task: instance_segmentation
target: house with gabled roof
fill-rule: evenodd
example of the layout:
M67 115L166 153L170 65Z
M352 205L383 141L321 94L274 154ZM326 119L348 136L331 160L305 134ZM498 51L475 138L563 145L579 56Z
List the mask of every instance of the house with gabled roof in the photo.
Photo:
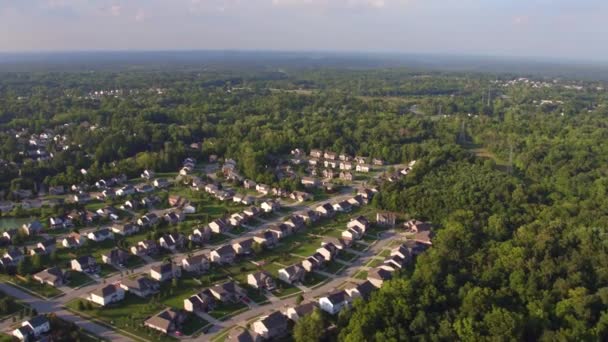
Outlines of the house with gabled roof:
M22 322L21 327L13 330L12 335L22 341L27 341L35 339L46 333L48 333L51 329L50 323L46 316L42 315L38 315L31 318L27 321Z
M31 236L37 235L41 233L43 231L43 227L41 223L37 220L22 225L22 229L26 235Z
M189 237L190 240L197 243L202 243L209 240L211 235L211 229L206 225L204 226L200 226L194 229L192 234Z
M358 284L353 287L347 288L345 290L348 295L352 298L362 298L366 300L370 298L372 292L376 290L377 288L369 281L365 281L365 282Z
M316 253L311 256L308 257L301 262L302 266L307 272L311 272L315 270L319 269L323 267L326 260L324 256L320 253Z
M278 277L285 282L291 284L298 283L303 281L306 273L305 269L299 264L295 264L278 270Z
M114 239L114 235L112 231L108 228L103 228L96 231L92 232L91 232L87 235L88 239L89 239L96 242L101 242L110 239Z
M180 267L170 262L164 262L163 264L157 265L152 266L150 270L150 277L153 279L161 282L175 278L179 278L181 275L181 271Z
M80 234L76 233L71 233L71 234L63 239L61 243L63 247L68 248L77 248L81 246L83 244L84 240Z
M65 274L60 268L55 266L55 267L48 268L44 270L33 275L33 279L41 283L42 284L46 284L51 286L56 287L62 286L65 282Z
M231 228L230 224L224 219L223 218L219 218L209 223L209 225L208 225L212 232L218 234L226 232L230 230Z
M216 263L223 264L229 264L233 263L236 257L236 252L230 243L217 248L210 253L210 257L211 261Z
M315 208L315 212L316 212L322 217L332 217L335 213L335 212L332 205L329 203L325 203L320 205Z
M247 277L247 284L257 289L264 289L270 291L274 290L276 286L275 282L271 274L266 271L260 271L249 274Z
M275 246L278 242L278 240L276 236L270 231L269 230L265 230L265 231L257 233L253 238L255 242L259 243L267 248L271 248Z
M121 279L120 285L122 289L129 292L134 294L139 297L144 298L154 294L158 293L160 289L160 284L159 282L148 277L140 276L139 277L132 279L128 277Z
M392 272L388 270L381 268L374 268L368 271L368 273L367 280L371 282L375 287L380 288L383 284L385 282L391 279L392 279Z
M225 283L215 285L210 288L209 289L213 296L218 300L222 302L232 302L234 303L239 301L246 296L246 292L233 281L230 281Z
M252 253L253 251L253 245L256 241L252 238L245 238L235 241L232 245L233 249L234 249L237 255L248 255Z
M98 288L90 293L87 299L103 307L109 304L118 302L124 299L125 293L123 289L118 285L110 284Z
M208 270L210 265L209 260L204 254L196 255L185 257L181 260L181 265L183 269L188 272L197 273L203 272Z
M114 224L111 228L112 232L121 235L125 236L129 236L135 234L140 231L139 230L139 226L135 224L131 223L126 223L122 224Z
M184 299L184 309L189 312L195 312L193 313L202 312L208 312L212 310L217 305L217 301L209 289L206 289L188 298Z
M342 309L350 306L352 299L346 292L347 291L341 290L343 291L338 291L330 294L324 297L319 298L319 306L322 310L327 312L332 315L339 313Z
M139 241L136 246L132 246L131 249L131 253L135 255L142 256L149 256L158 254L160 250L160 248L157 242L153 240L142 240L144 241Z
M252 330L258 335L267 340L279 338L287 335L288 331L288 326L287 319L280 311L276 311L268 315L262 317L256 321L252 325Z
M144 326L167 334L174 331L178 329L181 324L185 321L186 315L180 310L176 310L172 308L168 308L159 313L144 321Z
M71 260L71 269L75 271L91 273L95 273L99 271L99 267L94 257L90 255L85 255Z
M159 238L159 247L167 249L173 252L184 247L185 240L185 236L179 233L171 232L172 233L165 234Z
M289 307L285 312L285 316L291 320L295 322L301 318L305 316L310 315L318 306L318 302L308 302L310 303L301 304L293 307Z
M117 248L114 248L109 251L105 253L102 254L102 260L105 264L116 265L123 265L127 263L129 257L129 253L121 249Z

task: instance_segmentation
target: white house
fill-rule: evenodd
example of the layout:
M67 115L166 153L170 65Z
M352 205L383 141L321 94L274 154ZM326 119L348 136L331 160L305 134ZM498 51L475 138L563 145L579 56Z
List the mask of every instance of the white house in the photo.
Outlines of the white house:
M23 341L29 340L32 337L38 337L50 331L51 328L49 320L43 315L39 315L32 318L28 321L23 322L20 328L15 329L12 334L19 339Z
M327 296L319 298L319 305L322 310L327 312L332 315L334 315L341 311L344 308L350 306L351 299L349 295L343 290L341 291L332 293Z
M101 306L105 306L112 303L118 302L124 299L125 295L125 291L120 286L111 284L99 288L90 293L88 299L89 300Z

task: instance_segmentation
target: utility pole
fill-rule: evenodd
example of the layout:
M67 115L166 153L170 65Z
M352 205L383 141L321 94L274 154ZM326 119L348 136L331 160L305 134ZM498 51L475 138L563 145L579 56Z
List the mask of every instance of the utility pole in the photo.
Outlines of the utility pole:
M508 166L508 174L512 174L513 170L513 144L511 140L510 145L509 159Z

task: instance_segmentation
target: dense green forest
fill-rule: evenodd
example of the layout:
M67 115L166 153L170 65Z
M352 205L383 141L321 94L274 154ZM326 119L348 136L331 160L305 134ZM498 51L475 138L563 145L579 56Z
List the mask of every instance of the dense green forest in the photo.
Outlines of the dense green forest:
M344 341L455 340L476 341L495 340L608 340L608 203L605 198L608 184L608 123L608 96L602 83L537 78L533 82L547 84L536 88L529 83L512 82L517 76L456 73L417 72L401 69L350 70L330 68L322 70L224 72L216 71L56 73L7 73L0 76L0 157L5 163L0 172L3 190L36 189L36 184L68 185L123 173L136 178L144 168L174 172L186 156L204 159L212 154L237 159L244 176L270 184L278 183L271 171L277 158L295 148L318 148L382 158L393 164L415 159L419 161L410 175L397 182L384 184L372 204L380 208L405 213L410 217L432 221L437 232L431 249L416 260L416 264L381 289L367 302L360 301L337 319L337 338ZM25 131L28 136L46 131L67 137L63 147L53 141L47 147L55 154L49 160L35 161L19 152L31 149L18 133ZM120 96L93 96L96 90L121 89ZM302 330L298 328L297 340L312 340ZM190 148L191 143L201 144L201 148Z

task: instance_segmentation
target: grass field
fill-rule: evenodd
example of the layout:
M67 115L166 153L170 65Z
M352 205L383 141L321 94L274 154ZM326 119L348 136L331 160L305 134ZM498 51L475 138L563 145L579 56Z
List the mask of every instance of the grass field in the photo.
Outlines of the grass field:
M71 270L67 272L67 276L69 280L68 286L72 288L74 288L79 287L88 283L92 283L93 281L92 279L82 272L72 271Z
M17 277L13 277L12 280L17 285L27 289L40 296L46 298L50 298L62 294L62 292L54 287L34 281L28 281L21 279Z
M231 315L235 314L244 309L248 307L244 304L240 302L238 303L221 303L214 308L215 309L208 314L217 319L227 319Z

